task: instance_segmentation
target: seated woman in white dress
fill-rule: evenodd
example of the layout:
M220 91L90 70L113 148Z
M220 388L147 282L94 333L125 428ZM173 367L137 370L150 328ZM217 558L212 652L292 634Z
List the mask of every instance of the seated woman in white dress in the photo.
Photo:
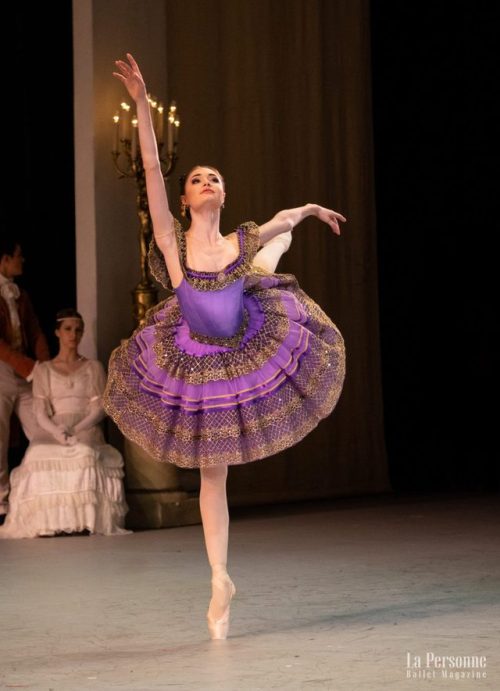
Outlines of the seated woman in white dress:
M56 334L59 340L59 353L53 360L36 365L33 380L34 410L40 429L32 440L20 465L11 472L11 490L9 500L9 512L4 524L0 529L0 538L25 538L86 531L104 535L126 534L130 532L124 529L125 516L128 510L123 486L124 466L121 454L105 442L99 423L105 416L101 402L106 380L104 369L100 362L79 356L78 348L84 329L82 316L75 309L65 309L57 314Z

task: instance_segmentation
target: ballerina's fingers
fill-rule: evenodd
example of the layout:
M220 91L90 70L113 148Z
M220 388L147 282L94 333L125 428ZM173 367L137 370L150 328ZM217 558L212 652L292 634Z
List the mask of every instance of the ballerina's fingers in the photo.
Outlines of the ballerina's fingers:
M122 60L116 60L115 63L121 71L123 76L128 77L132 74L132 70L130 66Z
M129 71L129 73L133 75L140 80L144 81L140 70L138 65L131 53L126 53L129 64L123 62L123 63ZM118 61L121 62L123 61Z
M330 226L335 234L340 235L340 227L338 222L336 218L334 217L329 223Z
M340 229L339 220L346 223L346 218L341 214L332 210L330 213L330 219L328 222L330 226L335 234L340 235Z
M134 83L144 84L144 80L137 64L131 54L127 54L128 59L130 64L129 64L123 60L116 60L115 64L120 71L118 72L113 72L113 75L120 79L124 83L127 88L131 87Z
M347 219L341 214L335 211L330 212L333 214L334 218L340 220L344 222L346 222Z
M140 71L139 67L137 63L133 57L130 53L127 53L126 55L133 70L137 72L139 74L141 74Z

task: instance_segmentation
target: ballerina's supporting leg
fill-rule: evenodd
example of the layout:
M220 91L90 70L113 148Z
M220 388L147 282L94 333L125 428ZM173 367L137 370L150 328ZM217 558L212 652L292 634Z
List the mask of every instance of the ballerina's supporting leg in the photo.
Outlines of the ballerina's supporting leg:
M200 497L200 507L207 554L212 571L212 596L207 615L209 629L212 638L222 639L226 638L229 622L229 611L231 599L236 592L233 584L227 572L229 517L226 492L227 466L220 466L200 469L201 480Z

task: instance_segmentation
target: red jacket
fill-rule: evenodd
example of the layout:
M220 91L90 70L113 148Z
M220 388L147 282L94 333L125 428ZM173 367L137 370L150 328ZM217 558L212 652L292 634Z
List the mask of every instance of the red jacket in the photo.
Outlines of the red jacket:
M17 301L23 346L21 352L12 348L12 329L8 305L0 295L0 360L10 365L16 373L25 378L31 373L36 360L43 361L50 359L48 344L42 332L27 293L20 288L20 296Z

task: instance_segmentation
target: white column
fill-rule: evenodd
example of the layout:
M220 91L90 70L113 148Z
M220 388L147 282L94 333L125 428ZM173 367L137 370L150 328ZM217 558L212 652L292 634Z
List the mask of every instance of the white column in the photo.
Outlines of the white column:
M123 86L112 74L115 69L114 61L129 52L136 56L152 93L164 102L168 102L166 58L166 3L155 0L73 0L76 212L77 294L77 305L85 320L87 329L81 349L85 355L98 358L106 365L111 352L122 339L129 336L134 325L131 294L140 279L139 223L136 205L136 188L134 179L119 179L110 156L113 145L113 117L122 99L132 103Z
M93 91L93 45L92 0L73 0L73 44L74 78L75 185L76 241L77 306L85 321L86 327L80 351L87 357L95 358L97 354L97 267L96 244L95 188L94 116Z

